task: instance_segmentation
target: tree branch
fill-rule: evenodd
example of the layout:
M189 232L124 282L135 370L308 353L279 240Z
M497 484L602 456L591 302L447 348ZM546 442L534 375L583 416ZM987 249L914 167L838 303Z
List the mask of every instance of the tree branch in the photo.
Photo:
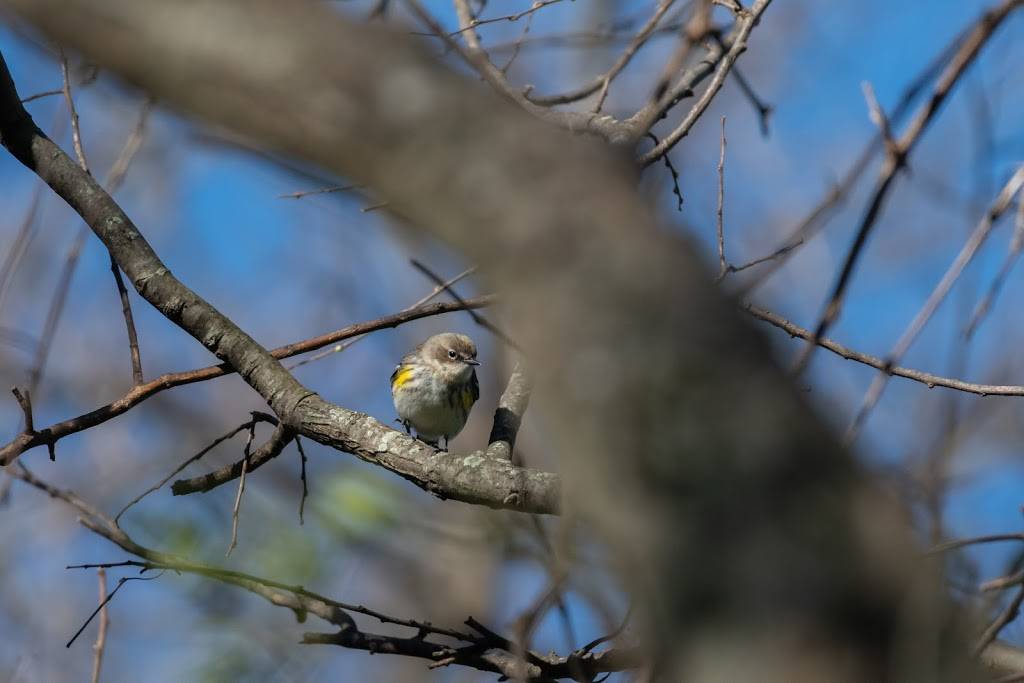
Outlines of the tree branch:
M330 404L299 383L274 357L230 320L172 275L127 215L87 172L80 168L36 126L22 106L5 62L0 58L0 142L27 167L35 172L85 220L132 282L141 296L232 368L265 399L284 426L320 442L389 469L439 497L496 507L551 514L558 509L559 481L555 474L524 470L481 453L437 458L435 450L364 415Z
M838 318L850 279L868 238L877 221L898 172L956 84L994 33L1010 14L1024 5L1024 0L1004 0L998 7L984 13L947 65L928 100L922 105L902 136L888 145L888 153L879 173L875 188L869 200L855 236L819 321L814 328L814 335L795 364L794 373L799 373L805 368L818 341Z
M496 673L525 675L528 681L547 681L573 677L581 671L592 677L597 673L635 668L642 660L637 648L617 648L600 652L580 651L564 656L529 653L529 666L524 670L519 670L520 660L510 651L496 652L510 641L488 630L486 635L435 626L428 622L394 617L360 605L340 602L304 588L197 562L140 545L111 520L71 491L57 488L39 479L18 463L13 473L14 477L70 505L80 513L79 522L86 528L140 559L106 563L73 565L68 569L102 569L136 567L142 572L165 570L198 575L247 590L278 606L292 610L301 624L310 613L340 628L334 634L306 633L301 642L309 644L332 644L379 654L393 654L429 660L434 663L453 664ZM406 638L362 631L350 613L362 614L384 623L416 629L416 635ZM462 643L455 646L428 640L432 635ZM467 624L479 623L470 617Z
M157 393L175 387L234 374L235 370L225 363L182 372L164 374L147 383L135 387L116 401L79 416L57 423L31 434L25 432L0 448L0 467L12 461L25 451L45 444L51 445L60 439L106 422L126 412ZM465 300L465 303L447 302L422 305L378 319L351 325L329 333L276 348L270 352L276 359L283 359L322 348L336 342L354 338L374 331L391 328L426 317L487 306L494 301L494 296L482 296Z

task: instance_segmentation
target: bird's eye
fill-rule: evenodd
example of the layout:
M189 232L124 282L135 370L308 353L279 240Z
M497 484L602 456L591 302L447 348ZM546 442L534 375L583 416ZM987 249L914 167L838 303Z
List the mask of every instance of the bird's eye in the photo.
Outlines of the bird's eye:
M457 355L455 350L449 350L448 353L448 357L451 359L455 359Z

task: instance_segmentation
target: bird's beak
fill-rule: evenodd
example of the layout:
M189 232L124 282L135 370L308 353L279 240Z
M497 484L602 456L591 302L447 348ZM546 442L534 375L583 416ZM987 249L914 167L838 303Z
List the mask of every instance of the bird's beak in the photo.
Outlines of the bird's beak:
M465 361L464 362L469 365L474 366L479 366L480 362L474 359L468 358L463 360Z

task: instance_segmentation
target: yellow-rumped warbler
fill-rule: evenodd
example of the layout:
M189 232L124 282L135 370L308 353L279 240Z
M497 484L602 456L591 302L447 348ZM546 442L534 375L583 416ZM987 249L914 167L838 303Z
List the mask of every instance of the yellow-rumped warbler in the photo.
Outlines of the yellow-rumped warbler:
M479 386L475 370L477 351L474 343L465 335L453 333L442 333L429 338L403 357L391 377L391 387L394 404L401 422L409 433L415 428L418 438L436 447L441 436L445 439L444 449L447 450L448 441L459 433L466 423L470 410L479 397Z

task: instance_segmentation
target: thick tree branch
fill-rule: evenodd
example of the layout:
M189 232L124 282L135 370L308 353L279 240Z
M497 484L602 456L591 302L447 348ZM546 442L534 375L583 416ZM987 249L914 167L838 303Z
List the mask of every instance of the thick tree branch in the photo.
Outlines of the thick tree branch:
M393 471L439 497L502 508L511 508L540 513L554 513L558 507L559 488L557 475L522 470L481 453L459 456L452 454L438 458L434 449L383 425L371 417L330 404L299 383L278 360L230 320L171 274L130 219L87 171L80 168L36 126L22 106L5 63L0 56L0 141L18 160L36 173L85 220L132 282L141 296L232 368L265 399L284 427Z
M907 662L908 675L940 667L954 679L976 678L939 588L914 552L910 528L898 509L813 415L770 358L767 345L723 298L692 248L675 231L663 229L636 189L636 169L615 150L548 125L433 62L418 43L373 25L355 25L321 2L279 4L270 0L198 0L185 4L143 0L6 0L44 32L187 113L252 139L263 148L299 157L373 190L401 218L447 241L487 272L508 299L507 319L531 361L551 451L559 453L568 503L621 562L619 577L635 592L638 633L651 646L655 667L666 681L715 678L703 665L753 666L732 676L780 680L885 679L894 661ZM442 476L480 478L467 455L426 459L412 440L348 411L297 394L298 431L425 474L423 466L456 468ZM297 406L286 392L269 397L285 414ZM773 653L768 659L749 658L750 651ZM271 364L257 355L255 370Z

